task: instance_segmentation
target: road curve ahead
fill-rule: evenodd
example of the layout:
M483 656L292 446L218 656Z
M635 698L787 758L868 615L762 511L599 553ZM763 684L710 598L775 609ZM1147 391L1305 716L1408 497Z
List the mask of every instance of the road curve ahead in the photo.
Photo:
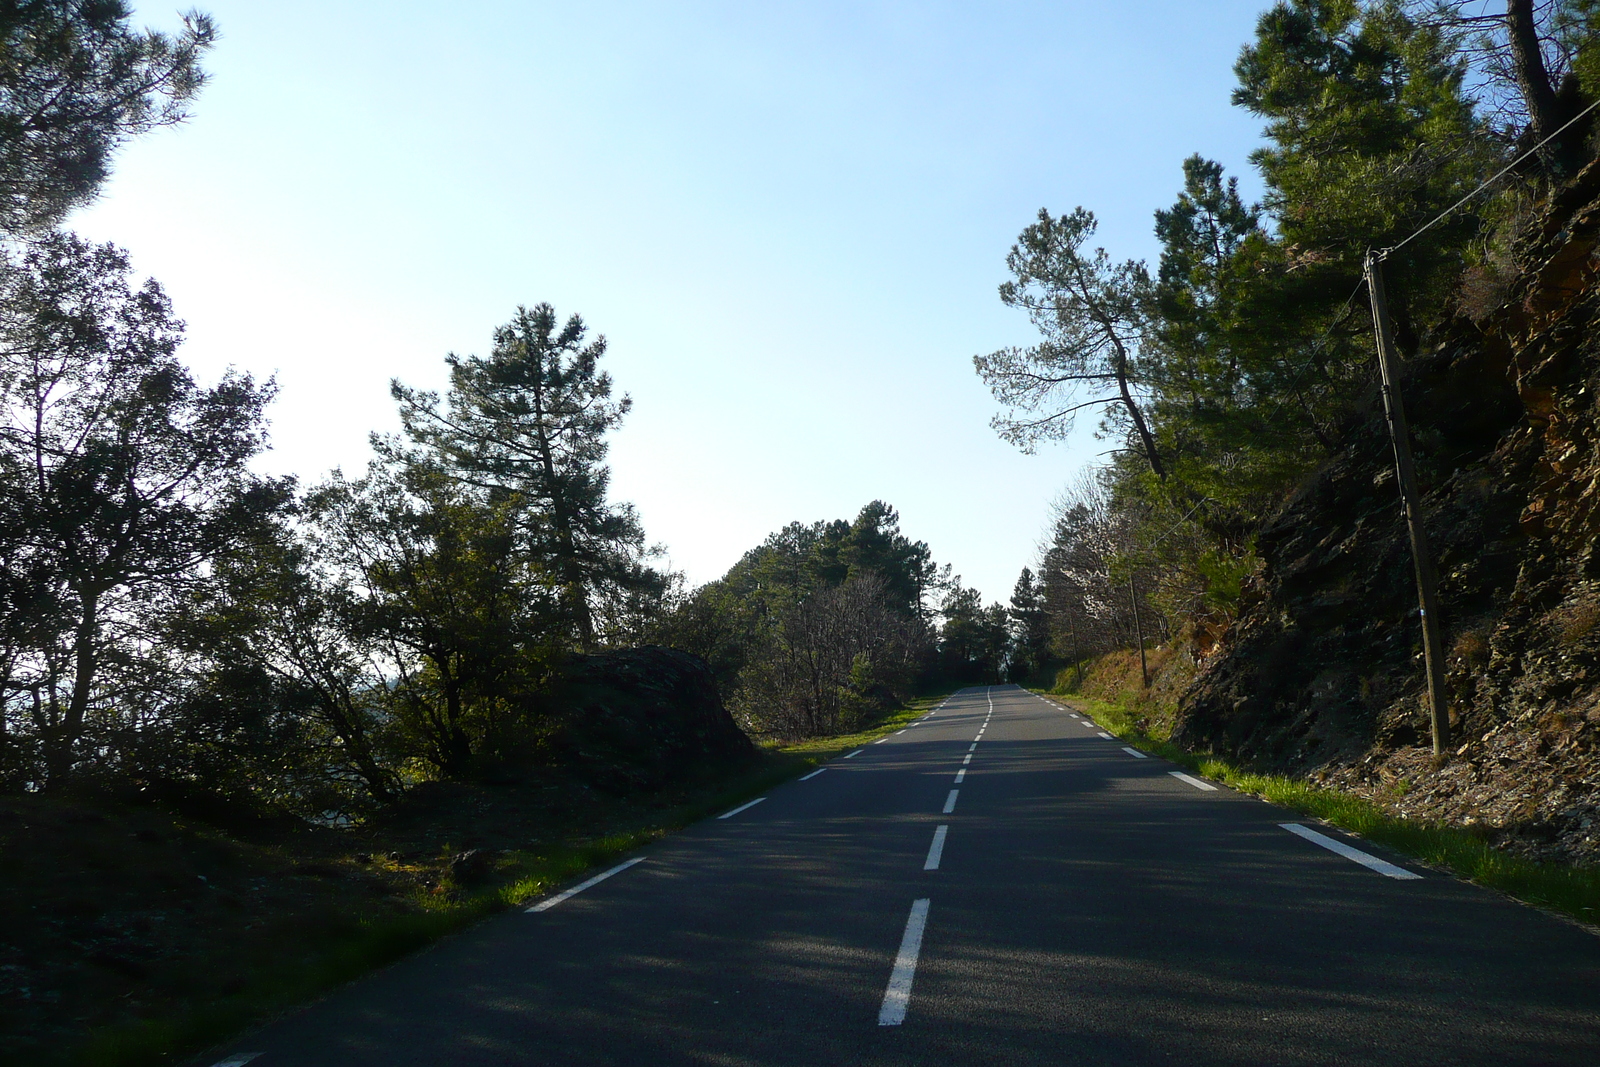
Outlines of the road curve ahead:
M1014 687L965 689L915 725L657 844L536 907L501 916L349 986L199 1062L260 1067L398 1067L402 1065L993 1065L1551 1065L1600 1063L1600 937L1141 755L1066 708Z

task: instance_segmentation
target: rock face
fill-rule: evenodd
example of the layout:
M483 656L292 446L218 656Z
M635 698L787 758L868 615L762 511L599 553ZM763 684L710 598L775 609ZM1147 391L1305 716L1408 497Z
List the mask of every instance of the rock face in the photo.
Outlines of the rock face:
M755 748L724 708L709 666L699 656L660 647L647 646L573 658L566 666L565 678L553 702L558 709L552 747L558 760L609 792L655 790L675 781L690 780L751 757Z
M1517 270L1496 309L1476 321L1455 319L1412 366L1403 390L1415 437L1428 527L1440 572L1454 739L1449 763L1433 767L1421 673L1421 639L1410 559L1377 392L1345 435L1343 452L1292 499L1259 538L1264 565L1229 636L1205 664L1181 702L1174 739L1268 767L1332 778L1407 814L1474 825L1503 846L1543 857L1600 862L1600 409L1600 168L1593 163L1525 228L1516 245Z

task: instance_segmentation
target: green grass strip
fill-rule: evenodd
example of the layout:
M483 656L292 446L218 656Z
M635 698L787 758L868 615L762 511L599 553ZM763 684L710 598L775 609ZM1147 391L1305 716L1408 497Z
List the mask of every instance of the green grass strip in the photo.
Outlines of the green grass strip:
M904 708L889 713L869 727L854 733L772 745L773 751L803 758L813 767L904 728L947 699L948 693L914 699Z
M1191 753L1167 741L1152 738L1137 728L1133 717L1123 705L1103 700L1038 690L1088 713L1108 731L1137 747L1242 792L1255 795L1301 814L1315 817L1483 886L1491 888L1530 904L1553 910L1590 925L1600 925L1600 869L1542 864L1496 850L1474 834L1453 826L1415 821L1395 816L1368 799L1285 776L1257 774L1213 755Z

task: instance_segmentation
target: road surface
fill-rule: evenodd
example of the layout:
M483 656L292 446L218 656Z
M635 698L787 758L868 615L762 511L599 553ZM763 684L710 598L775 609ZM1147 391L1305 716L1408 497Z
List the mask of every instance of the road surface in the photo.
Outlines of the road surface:
M1600 1063L1600 937L1128 749L1072 710L1014 687L964 689L918 723L740 808L643 849L614 872L543 908L502 915L350 986L197 1062L261 1067L399 1067L403 1065L1096 1065L1551 1065Z

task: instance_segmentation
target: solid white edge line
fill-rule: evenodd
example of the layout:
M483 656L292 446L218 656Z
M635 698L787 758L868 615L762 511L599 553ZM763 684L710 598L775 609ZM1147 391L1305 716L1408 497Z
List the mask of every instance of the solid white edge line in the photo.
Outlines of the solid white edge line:
M925 871L938 870L948 830L948 825L939 825L935 831L924 866Z
M636 857L607 870L557 895L526 909L526 913L536 913L545 911L638 863L643 862L644 857Z
M964 767L957 772L954 781L957 785L963 782L967 768Z
M1144 759L1148 758L1147 754L1141 752L1135 748L1124 746L1123 751L1136 758Z
M899 950L895 960L878 1019L879 1026L898 1026L905 1020L930 903L929 897L915 900L912 905Z
M950 790L945 804L942 813L949 814L953 812L959 792L958 788Z
M759 797L748 802L718 816L717 820L727 819L744 811L760 803L766 799L765 797Z
M855 751L850 753L842 758L846 759L853 758L865 750L863 749L859 749Z
M1338 840L1296 823L1283 823L1280 827L1343 857L1388 877L1401 880L1420 880L1422 876L1359 850Z
M800 781L805 781L815 777L823 772L828 768L824 767L816 770L798 779Z
M1179 771L1168 771L1170 775L1194 787L1204 791L1216 791L1217 787L1209 783Z

